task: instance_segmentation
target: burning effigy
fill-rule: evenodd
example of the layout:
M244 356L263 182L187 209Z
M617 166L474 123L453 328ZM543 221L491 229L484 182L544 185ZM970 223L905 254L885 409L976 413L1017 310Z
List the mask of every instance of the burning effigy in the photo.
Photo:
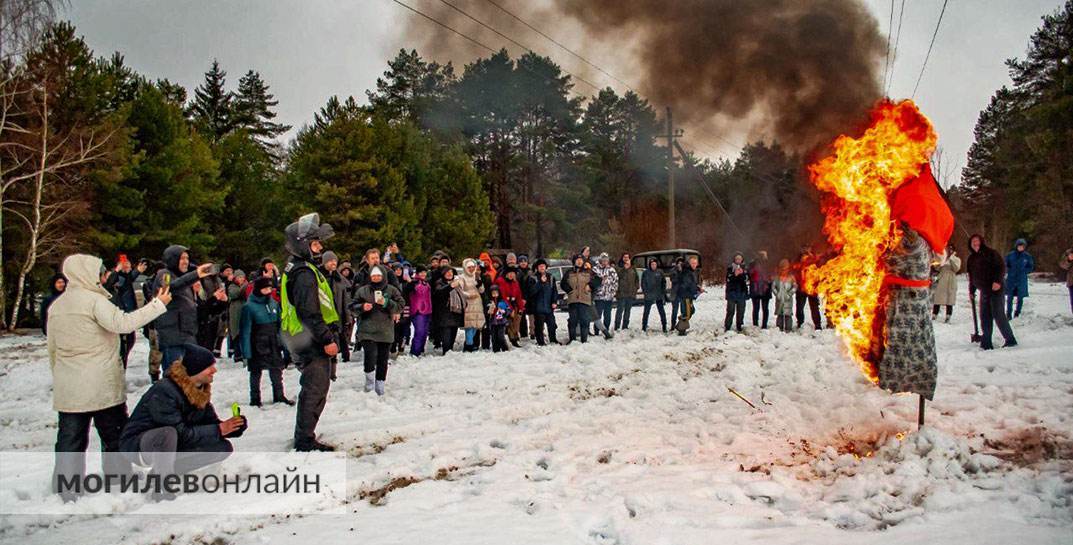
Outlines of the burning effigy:
M929 161L938 140L932 125L911 100L896 102L882 100L872 110L869 125L859 137L843 135L834 140L831 154L809 165L810 181L825 194L822 206L825 217L824 232L835 255L824 263L807 266L806 289L825 298L827 317L846 347L848 353L869 380L893 392L912 392L931 400L935 392L937 369L934 337L930 315L929 274L933 253L942 253L953 231L953 217L931 173Z

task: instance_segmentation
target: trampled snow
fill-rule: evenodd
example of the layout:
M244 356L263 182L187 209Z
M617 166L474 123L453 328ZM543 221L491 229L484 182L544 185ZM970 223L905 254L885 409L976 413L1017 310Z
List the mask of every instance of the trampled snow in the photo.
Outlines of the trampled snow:
M747 327L745 334L722 333L724 300L719 287L701 297L688 337L640 333L640 308L635 308L630 329L609 342L599 338L567 347L527 345L511 352L399 358L390 368L385 399L364 393L361 362L342 363L318 430L322 439L348 451L348 515L319 515L281 495L277 516L139 516L146 503L140 497L113 504L114 515L0 516L0 542L23 543L324 543L342 538L344 543L556 543L634 544L739 543L1073 543L1073 323L1065 285L1034 283L1023 315L1012 323L1021 346L985 352L969 342L972 320L963 282L952 323L935 322L939 359L939 385L923 431L916 430L917 396L887 394L870 384L844 355L832 331L782 333ZM56 416L51 407L51 377L42 336L0 337L0 451L50 451L55 440ZM284 405L248 408L247 372L239 365L223 361L214 386L214 403L222 413L233 400L241 403L251 428L233 443L239 451L283 451L290 448L295 409ZM130 357L128 405L131 409L148 385L144 340ZM297 395L298 372L285 372L289 396ZM50 502L44 483L30 495ZM560 338L566 339L565 316L559 316ZM175 500L176 513L190 497ZM93 431L90 450L100 448Z

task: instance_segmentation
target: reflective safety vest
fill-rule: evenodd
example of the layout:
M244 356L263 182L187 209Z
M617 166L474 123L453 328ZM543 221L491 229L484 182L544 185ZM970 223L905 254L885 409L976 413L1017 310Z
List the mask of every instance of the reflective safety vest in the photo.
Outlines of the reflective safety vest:
M316 276L321 314L325 324L332 324L340 321L334 302L333 293L327 280L321 273L318 268L311 266L308 262L304 262L293 268L297 270L303 267L311 269ZM281 330L291 336L297 335L303 331L303 325L297 315L296 309L290 301L287 293L288 279L288 274L293 267L288 267L281 280L281 291L280 296L282 308L281 317Z

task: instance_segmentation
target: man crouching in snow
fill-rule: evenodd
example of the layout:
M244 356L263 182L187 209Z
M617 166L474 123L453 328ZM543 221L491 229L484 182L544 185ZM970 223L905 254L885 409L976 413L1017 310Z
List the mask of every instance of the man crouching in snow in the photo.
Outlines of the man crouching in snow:
M165 379L157 382L145 393L133 411L121 437L121 449L133 464L151 466L151 474L164 475L188 473L201 467L224 460L234 451L228 437L239 437L247 427L246 419L240 415L221 422L211 403L211 386L216 369L212 353L197 345L186 343L184 356L169 367Z
M81 480L84 475L89 426L94 424L100 437L104 454L104 471L109 474L119 474L129 471L129 465L118 455L121 431L127 420L126 393L124 366L119 353L120 335L131 333L151 322L164 313L171 296L167 287L160 289L155 299L140 309L132 312L124 312L110 301L110 293L101 285L102 259L88 255L74 254L64 260L62 270L69 282L66 290L49 307L48 351L53 378L54 407L59 414L53 487L66 500L73 500L78 492L61 489L60 478Z

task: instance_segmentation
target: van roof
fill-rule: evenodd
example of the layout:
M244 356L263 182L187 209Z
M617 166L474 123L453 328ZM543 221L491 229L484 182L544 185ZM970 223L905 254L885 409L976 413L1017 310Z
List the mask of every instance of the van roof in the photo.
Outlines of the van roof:
M700 252L692 249L668 249L664 250L656 250L643 252L632 254L635 257L642 257L655 255L676 254L695 254L700 255Z

